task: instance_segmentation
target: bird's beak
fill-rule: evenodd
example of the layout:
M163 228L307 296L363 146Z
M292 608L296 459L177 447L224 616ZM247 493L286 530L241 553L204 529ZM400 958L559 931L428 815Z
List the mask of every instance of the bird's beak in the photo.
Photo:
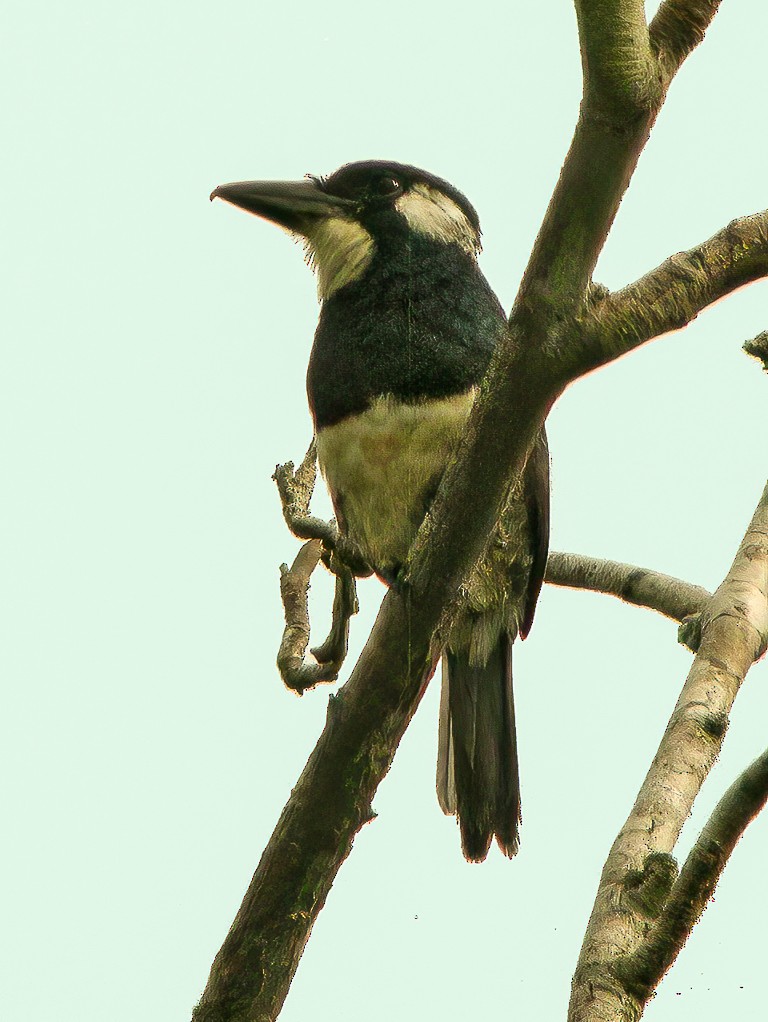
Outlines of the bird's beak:
M230 183L217 187L210 195L211 200L219 198L255 215L262 217L292 232L308 236L319 221L336 216L350 216L355 206L353 201L326 193L312 178L300 181L255 181Z

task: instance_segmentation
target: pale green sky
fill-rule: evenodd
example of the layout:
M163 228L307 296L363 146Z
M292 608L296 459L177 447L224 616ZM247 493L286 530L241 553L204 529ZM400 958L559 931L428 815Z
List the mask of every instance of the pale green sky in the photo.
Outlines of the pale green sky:
M311 435L303 379L317 312L314 283L297 249L277 230L207 197L224 180L327 174L344 161L381 156L418 164L449 179L469 195L485 227L484 271L508 308L570 137L579 99L579 61L571 3L386 4L72 3L25 3L6 15L3 77L3 417L4 603L2 751L5 811L0 986L8 1022L185 1022L275 822L323 724L327 691L296 698L284 691L273 666L279 632L278 563L294 555L270 477L276 462L301 456ZM431 686L375 803L379 819L360 834L319 919L282 1015L284 1022L484 1018L560 1019L603 859L633 800L690 663L669 622L603 597L547 589L530 640L517 651L516 674L524 818L521 853L511 864L494 853L483 867L463 863L455 823L441 816L434 794L437 686ZM551 415L554 547L642 563L714 588L727 569L766 479L766 378L739 345L768 326L768 286L761 283L718 305L686 331L657 342L572 387ZM681 71L636 176L596 276L618 287L739 216L765 207L764 73L768 7L726 1L705 44ZM761 818L739 846L716 899L647 1014L648 1020L763 1020L768 822ZM727 784L766 746L767 675L764 663L752 673L738 701L724 751L684 837L684 849ZM359 650L383 590L368 581L352 639Z

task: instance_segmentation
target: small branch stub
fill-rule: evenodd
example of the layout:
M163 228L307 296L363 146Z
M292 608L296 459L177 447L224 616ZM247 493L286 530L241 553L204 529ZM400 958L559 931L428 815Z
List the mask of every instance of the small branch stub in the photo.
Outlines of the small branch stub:
M704 588L652 570L629 564L565 552L551 552L544 579L550 584L589 590L615 596L626 603L651 609L673 620L684 621L703 610L713 595Z
M753 339L745 342L742 348L746 353L762 362L763 368L768 373L768 331L763 331Z
M678 629L678 639L679 643L687 648L693 653L697 653L701 642L702 630L702 617L701 613L694 613L683 618Z

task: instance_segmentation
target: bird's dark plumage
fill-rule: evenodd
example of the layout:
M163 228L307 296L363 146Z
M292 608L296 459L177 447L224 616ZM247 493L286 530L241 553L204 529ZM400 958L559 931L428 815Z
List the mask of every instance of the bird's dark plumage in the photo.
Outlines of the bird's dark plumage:
M307 381L310 403L317 430L365 410L378 395L389 394L404 402L448 397L480 383L496 343L507 326L503 311L484 277L473 271L473 258L453 245L446 246L432 239L415 236L391 253L377 247L365 276L345 286L323 304L309 364Z
M328 177L295 182L242 182L217 188L213 195L273 221L303 239L317 271L322 308L306 379L317 438L318 458L341 526L373 569L390 585L396 578L465 427L475 395L507 323L502 308L476 264L481 239L477 212L460 192L442 179L405 164L369 161L344 166ZM438 763L438 798L445 812L458 814L464 853L471 860L483 860L494 836L507 856L517 851L520 803L511 660L513 640L530 629L546 563L549 525L549 462L544 433L535 444L521 482L510 495L486 553L466 585L466 595L445 649Z

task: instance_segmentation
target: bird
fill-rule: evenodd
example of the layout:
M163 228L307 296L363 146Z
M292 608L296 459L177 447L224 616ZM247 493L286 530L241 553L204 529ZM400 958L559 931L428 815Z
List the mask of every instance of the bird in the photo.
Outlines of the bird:
M327 176L308 175L299 181L242 181L218 186L210 195L277 225L303 243L308 263L316 270L320 313L307 371L307 394L315 432L318 463L330 494L339 529L384 584L396 586L414 540L461 439L471 409L494 352L509 328L504 310L477 264L482 241L478 214L467 198L446 180L408 164L379 160L349 163ZM463 856L474 863L486 858L493 838L510 859L518 851L521 817L517 743L512 682L512 644L530 631L546 565L549 537L549 456L544 429L534 443L519 483L511 491L485 553L464 588L461 608L445 643L438 738L437 792L442 811L458 818Z

